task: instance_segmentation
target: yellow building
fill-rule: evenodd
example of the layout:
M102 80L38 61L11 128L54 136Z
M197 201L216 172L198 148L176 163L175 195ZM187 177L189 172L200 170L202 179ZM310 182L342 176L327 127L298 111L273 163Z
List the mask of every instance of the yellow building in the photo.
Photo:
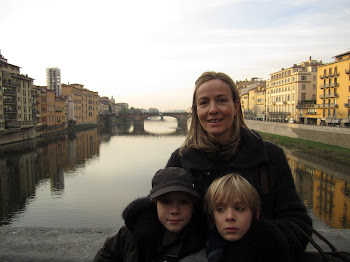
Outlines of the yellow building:
M62 95L70 97L74 103L74 118L77 124L92 123L96 124L98 115L98 101L99 99L98 92L95 92L85 89L83 85L79 84L62 84Z
M32 96L33 79L26 75L20 74L20 67L8 63L6 59L0 54L0 131L7 131L11 132L23 128L33 127L33 107L34 102Z
M294 64L292 67L286 69L282 68L280 71L270 74L270 78L267 82L266 91L266 114L267 120L272 121L286 122L289 121L296 121L302 123L307 123L308 119L303 116L303 109L307 107L310 104L316 104L317 82L317 67L320 63L310 57L308 61L304 62L299 65ZM308 122L311 124L316 124L316 120L314 123Z
M350 118L350 51L345 53L335 56L335 61L318 67L318 80L319 78L318 86L317 103L318 107L317 112L317 123L321 125L336 125L349 126Z

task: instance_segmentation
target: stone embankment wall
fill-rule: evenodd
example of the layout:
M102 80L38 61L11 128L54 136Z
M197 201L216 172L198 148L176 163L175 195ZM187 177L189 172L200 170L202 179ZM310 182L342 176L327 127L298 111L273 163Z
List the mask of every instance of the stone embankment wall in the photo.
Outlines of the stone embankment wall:
M26 140L33 139L41 135L42 133L43 132L39 132L34 128L30 128L26 129L22 129L18 131L14 132L4 133L0 133L0 145L6 144L23 141Z
M269 133L278 135L307 140L338 146L348 148L350 149L350 128L322 126L300 124L271 122L250 120L245 120L245 121L249 128L255 130L259 132Z

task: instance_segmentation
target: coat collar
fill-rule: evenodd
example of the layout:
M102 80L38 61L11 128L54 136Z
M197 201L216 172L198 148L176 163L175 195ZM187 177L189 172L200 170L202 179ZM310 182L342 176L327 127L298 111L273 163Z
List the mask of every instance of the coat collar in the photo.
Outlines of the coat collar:
M241 128L241 143L238 150L237 154L233 157L227 160L229 167L236 168L244 168L252 166L259 164L268 162L268 155L266 146L263 140L259 134L255 131L250 131L245 128ZM213 164L210 158L210 154L200 149L190 149L184 151L183 156L183 167L187 169L193 168L201 170L209 170L213 168Z

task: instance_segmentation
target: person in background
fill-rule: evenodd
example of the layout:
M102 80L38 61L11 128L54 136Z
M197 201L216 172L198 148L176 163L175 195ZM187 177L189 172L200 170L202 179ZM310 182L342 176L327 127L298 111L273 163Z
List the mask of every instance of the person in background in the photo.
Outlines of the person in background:
M209 186L204 199L204 212L208 214L210 230L208 235L207 248L208 262L230 261L243 262L255 262L288 261L289 257L287 243L279 231L272 230L271 232L266 228L270 225L266 225L259 220L260 208L260 198L256 190L248 181L238 174L233 173L218 178ZM258 252L241 252L236 252L236 248L241 241L252 242ZM255 226L262 223L262 226ZM268 230L270 234L265 234Z
M156 236L162 236L153 243L155 248L149 256L148 243L137 243L133 235L144 228L140 227L135 227L132 232L124 225L115 236L107 238L103 246L97 253L93 262L103 262L112 261L125 262L148 261L162 261L175 262L186 256L199 251L204 245L204 239L200 229L192 220L199 197L192 175L184 169L175 167L170 167L157 171L152 180L152 188L149 198L152 201L138 201L139 208L152 209L157 216L153 218L158 221ZM143 257L141 252L146 252Z
M263 140L258 133L248 128L243 117L239 92L234 82L227 74L209 71L204 73L196 80L192 103L192 117L189 131L182 146L172 153L165 167L180 167L185 169L193 175L202 198L211 183L217 178L230 173L238 173L246 179L257 191L261 200L260 219L266 227L266 234L273 234L280 233L288 244L290 257L294 261L298 261L303 254L308 242L291 222L289 218L301 220L312 226L312 221L308 214L305 206L301 201L296 191L293 176L282 148L272 143ZM127 226L142 225L143 221L130 219L128 211L137 209L137 205L131 204L125 209L123 217ZM256 245L249 241L238 241L241 248L237 248L237 252L256 252ZM149 222L148 231L137 235L138 242L156 236L152 233L156 227L152 229ZM150 216L150 211L140 210L143 215ZM199 220L198 224L203 225L203 230L207 230L206 224Z

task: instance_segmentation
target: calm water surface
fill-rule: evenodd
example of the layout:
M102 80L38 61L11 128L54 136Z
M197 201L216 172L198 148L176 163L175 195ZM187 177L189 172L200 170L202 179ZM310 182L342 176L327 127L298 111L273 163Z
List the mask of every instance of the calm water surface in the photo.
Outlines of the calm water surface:
M176 130L177 123L175 119L165 117L163 121L156 119L145 121L145 133L133 135L133 128L129 126L122 128L114 127L109 130L94 129L69 135L43 140L34 140L0 147L0 226L28 227L111 227L118 228L123 224L121 213L126 205L136 198L147 195L151 187L151 179L157 170L164 167L171 153L184 142L184 134ZM350 168L334 164L305 155L297 156L286 150L287 157L292 170L298 192L308 209L330 226L336 228L350 228Z

